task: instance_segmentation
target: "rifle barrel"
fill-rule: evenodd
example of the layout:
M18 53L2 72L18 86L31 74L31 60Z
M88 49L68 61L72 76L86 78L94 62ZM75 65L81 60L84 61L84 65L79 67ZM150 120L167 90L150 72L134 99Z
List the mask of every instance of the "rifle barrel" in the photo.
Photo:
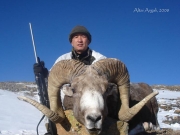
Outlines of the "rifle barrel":
M36 48L33 35L31 23L29 23L31 35L33 47L35 56L36 63L38 63L37 55L36 50Z

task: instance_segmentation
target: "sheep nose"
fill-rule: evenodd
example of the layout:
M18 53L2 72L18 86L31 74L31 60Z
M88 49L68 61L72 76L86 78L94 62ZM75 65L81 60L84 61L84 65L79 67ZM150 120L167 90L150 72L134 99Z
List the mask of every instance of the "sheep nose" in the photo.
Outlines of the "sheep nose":
M87 120L91 121L95 123L99 121L100 119L101 121L101 115L88 115L87 118Z

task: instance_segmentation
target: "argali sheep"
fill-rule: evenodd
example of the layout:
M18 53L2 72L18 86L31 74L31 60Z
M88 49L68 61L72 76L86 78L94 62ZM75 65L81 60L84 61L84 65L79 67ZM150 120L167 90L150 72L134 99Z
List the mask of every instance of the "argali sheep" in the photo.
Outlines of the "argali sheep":
M98 61L91 65L85 65L79 61L73 60L64 60L57 63L52 68L48 78L48 90L50 105L50 109L43 106L36 102L24 97L18 97L32 104L48 117L52 121L55 123L61 123L65 118L65 116L60 97L60 88L65 84L71 84L70 88L65 91L66 94L73 97L73 113L76 119L86 127L87 131L91 134L100 134L102 129L102 125L105 118L108 114L107 100L106 100L109 95L112 95L113 91L107 89L110 83L114 83L117 85L119 98L119 102L117 115L119 120L127 122L131 120L141 109L151 98L158 94L158 92L153 92L144 98L137 104L130 108L129 107L130 89L130 85L129 74L127 69L125 65L120 61L116 59L112 59L108 58L109 59L103 59Z

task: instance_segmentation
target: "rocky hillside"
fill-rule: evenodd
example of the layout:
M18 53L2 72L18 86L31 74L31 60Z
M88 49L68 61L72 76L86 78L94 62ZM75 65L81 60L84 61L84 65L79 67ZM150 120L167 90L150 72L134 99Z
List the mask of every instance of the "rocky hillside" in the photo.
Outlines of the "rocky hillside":
M37 87L35 83L33 82L0 82L0 89L5 90L14 91L12 92L25 91L31 91L32 92L37 91Z
M166 90L176 91L180 91L180 85L154 85L150 86L154 89L163 90L167 89Z
M34 92L37 91L37 87L35 82L0 82L0 89L12 91L16 92L20 91L24 91L26 90ZM167 90L176 91L180 91L180 85L172 85L174 86L166 85L152 85L151 87L154 89L162 90L166 89Z

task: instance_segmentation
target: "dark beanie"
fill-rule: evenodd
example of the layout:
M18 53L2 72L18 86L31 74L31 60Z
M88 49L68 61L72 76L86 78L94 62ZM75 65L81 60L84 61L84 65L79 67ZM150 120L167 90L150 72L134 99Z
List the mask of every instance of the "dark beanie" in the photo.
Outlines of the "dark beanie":
M71 44L72 40L72 39L75 34L81 33L86 35L90 43L91 41L91 35L87 29L83 26L75 26L72 30L69 35L69 40Z

